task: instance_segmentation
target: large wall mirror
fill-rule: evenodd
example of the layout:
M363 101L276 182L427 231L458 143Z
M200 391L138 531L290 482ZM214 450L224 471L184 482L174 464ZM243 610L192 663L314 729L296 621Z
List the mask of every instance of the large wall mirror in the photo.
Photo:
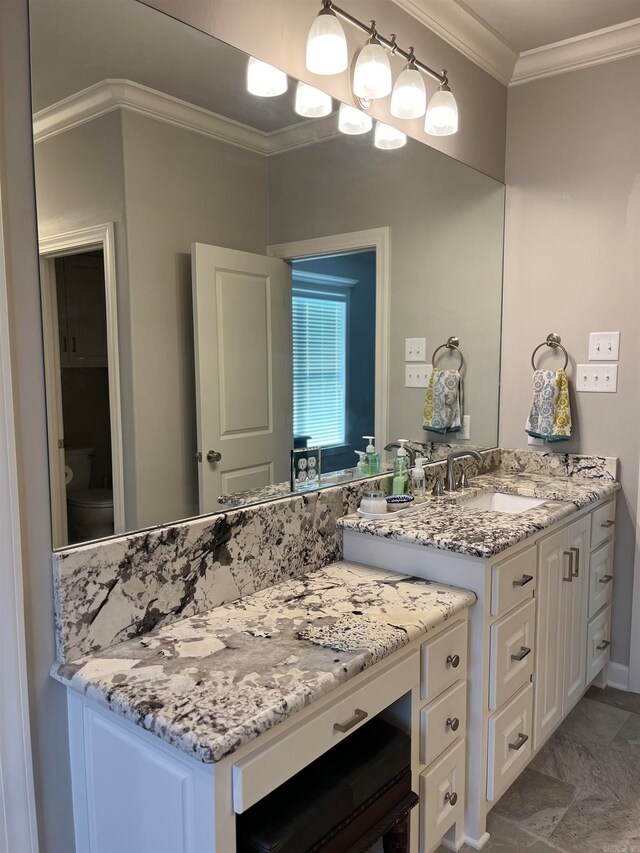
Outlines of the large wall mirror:
M338 102L329 100L329 114L313 118L296 113L297 80L285 79L282 94L263 98L247 91L247 55L134 0L31 0L33 106L54 548L289 494L292 449L322 448L320 472L310 449L307 481L295 488L316 488L357 477L357 454L374 434L384 467L391 459L383 444L403 438L422 443L425 457L437 459L451 442L489 448L497 444L504 185L414 140L395 150L375 147L373 130L357 136L338 131ZM463 357L465 431L440 434L423 429L425 390L434 351L454 335ZM440 368L457 368L459 352L443 347L435 358ZM408 358L407 339L418 339L417 362Z

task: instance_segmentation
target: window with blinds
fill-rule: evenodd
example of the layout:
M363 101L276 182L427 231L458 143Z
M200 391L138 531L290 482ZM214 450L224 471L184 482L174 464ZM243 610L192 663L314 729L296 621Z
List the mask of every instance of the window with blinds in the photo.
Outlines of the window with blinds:
M292 297L293 332L294 422L294 436L309 436L308 445L332 446L344 444L346 440L346 369L347 299L346 294L316 292L294 287Z

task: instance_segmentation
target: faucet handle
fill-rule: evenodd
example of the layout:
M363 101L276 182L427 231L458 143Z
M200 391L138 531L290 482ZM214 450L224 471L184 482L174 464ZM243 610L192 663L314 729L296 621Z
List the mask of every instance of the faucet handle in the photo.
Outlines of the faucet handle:
M444 489L442 481L440 477L437 477L432 490L431 495L434 497L444 497Z
M470 484L467 475L466 470L463 466L462 472L457 485L457 490L461 490L468 489Z

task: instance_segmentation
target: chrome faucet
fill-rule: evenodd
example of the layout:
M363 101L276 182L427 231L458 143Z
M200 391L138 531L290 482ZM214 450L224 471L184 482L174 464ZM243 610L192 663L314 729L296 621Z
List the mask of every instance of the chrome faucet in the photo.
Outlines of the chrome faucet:
M463 450L452 451L447 455L446 478L446 491L451 492L457 491L456 485L454 460L468 456L475 458L477 461L482 462L482 457L478 451L470 449L461 449Z
M416 452L410 447L405 444L405 448L409 461L409 467L412 468L415 466ZM385 444L384 451L390 451L393 449L398 449L402 446L396 442L393 442L386 445Z

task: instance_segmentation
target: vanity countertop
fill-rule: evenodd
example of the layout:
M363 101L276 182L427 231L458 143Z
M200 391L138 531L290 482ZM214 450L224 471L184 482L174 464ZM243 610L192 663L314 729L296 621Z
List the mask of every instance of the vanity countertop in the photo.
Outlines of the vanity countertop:
M471 480L470 487L464 494L427 501L413 511L395 518L391 513L388 519L368 520L356 515L350 515L338 521L338 526L345 530L426 546L482 558L492 557L570 515L575 511L615 493L621 485L613 479L593 479L585 477L554 477L533 473L519 474L499 472L481 475ZM545 504L517 515L466 507L464 501L487 490L540 498L557 502Z
M107 707L206 764L216 762L354 676L476 602L474 592L340 561L199 615L183 619L73 662L56 664L51 673L57 680Z

